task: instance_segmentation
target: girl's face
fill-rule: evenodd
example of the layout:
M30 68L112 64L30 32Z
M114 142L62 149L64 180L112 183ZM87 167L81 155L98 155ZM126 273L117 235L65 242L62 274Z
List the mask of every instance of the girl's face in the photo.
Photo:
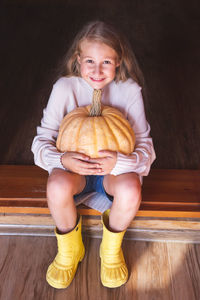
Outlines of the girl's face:
M81 77L87 81L92 88L97 89L102 89L115 78L116 69L119 65L118 58L116 51L107 45L101 42L95 41L84 40L80 46L81 52L79 57L78 55L78 62L80 65L80 69Z

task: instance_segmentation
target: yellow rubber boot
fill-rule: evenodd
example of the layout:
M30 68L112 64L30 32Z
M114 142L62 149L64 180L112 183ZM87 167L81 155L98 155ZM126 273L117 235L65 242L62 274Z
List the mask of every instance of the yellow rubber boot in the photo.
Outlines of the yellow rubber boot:
M110 210L106 210L102 216L103 230L103 237L102 242L100 247L101 269L101 282L105 287L114 288L118 287L122 285L127 282L128 276L128 270L126 265L121 247L122 242L125 231L117 233L112 232L107 229L109 222L109 214Z
M74 229L70 232L66 234L58 234L55 229L55 233L57 238L58 248L58 252L54 260L47 270L46 279L49 284L53 287L59 289L68 287L72 281L75 275L79 262L84 258L85 250L82 240L81 228L82 219L80 215L78 223Z

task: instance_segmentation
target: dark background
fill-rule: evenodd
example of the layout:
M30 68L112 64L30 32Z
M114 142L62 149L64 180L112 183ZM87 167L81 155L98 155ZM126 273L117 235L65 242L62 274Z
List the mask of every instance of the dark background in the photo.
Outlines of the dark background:
M130 41L145 77L146 85L145 92L145 105L147 117L152 129L151 134L153 138L157 157L153 167L158 168L196 169L200 167L200 117L200 97L199 93L200 83L200 1L170 0L103 0L99 1L89 0L67 0L51 1L27 0L25 1L1 1L0 8L0 98L0 133L1 137L0 154L0 164L33 164L33 156L30 150L32 141L36 133L36 127L40 122L42 115L42 111L46 104L55 79L58 64L78 30L88 21L98 19L106 21L111 21L121 28Z

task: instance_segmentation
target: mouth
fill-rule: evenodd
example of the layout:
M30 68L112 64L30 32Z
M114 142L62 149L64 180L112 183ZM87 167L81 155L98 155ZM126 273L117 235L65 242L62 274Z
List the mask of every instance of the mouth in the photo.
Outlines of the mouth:
M90 77L90 79L94 82L95 82L99 83L104 81L106 79L104 78L96 78Z

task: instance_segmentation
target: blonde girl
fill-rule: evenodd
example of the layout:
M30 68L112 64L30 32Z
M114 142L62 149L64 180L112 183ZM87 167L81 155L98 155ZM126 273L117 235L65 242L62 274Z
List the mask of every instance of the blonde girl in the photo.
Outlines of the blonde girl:
M102 216L103 236L100 248L101 266L101 281L104 286L112 288L120 286L128 280L128 272L121 247L122 239L127 228L137 213L141 199L141 178L149 173L150 167L155 158L154 148L150 134L150 127L146 120L141 90L142 82L142 76L134 55L127 41L115 28L103 22L96 21L88 24L78 33L64 60L62 76L55 83L41 122L41 126L37 127L37 135L34 139L32 146L35 164L48 171L47 193L48 205L56 225L55 232L58 244L58 253L47 271L46 279L50 285L56 288L66 288L71 282L75 275L78 264L84 257L85 251L81 234L81 216L77 215L76 204L76 198L95 191L112 201L110 210L105 211ZM136 139L136 145L133 153L128 156L115 152L105 150L100 152L100 158L92 159L83 153L71 152L61 153L57 151L55 144L60 124L64 116L77 107L91 104L94 89L102 89L102 104L118 108L129 121L135 133ZM101 196L97 202L101 202Z

